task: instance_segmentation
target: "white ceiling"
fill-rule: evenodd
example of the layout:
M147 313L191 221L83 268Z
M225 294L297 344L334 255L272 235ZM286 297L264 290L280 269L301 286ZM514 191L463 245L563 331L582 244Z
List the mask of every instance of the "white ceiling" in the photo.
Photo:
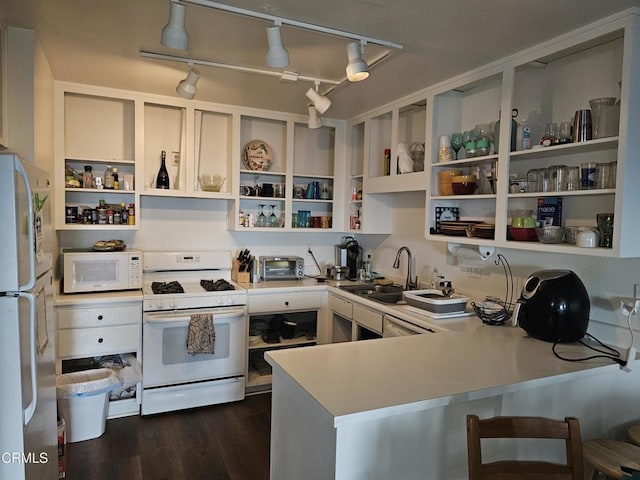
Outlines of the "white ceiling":
M347 118L392 100L627 8L640 5L640 0L318 0L225 0L226 4L403 44L403 50L394 50L392 56L374 67L369 78L362 82L342 85L329 94L334 103L324 116L335 118ZM56 79L175 96L176 83L186 76L187 66L183 63L141 58L138 53L142 50L265 69L266 33L268 22L187 3L186 26L190 36L189 52L170 50L160 44L160 32L168 18L170 0L3 0L0 9L4 24L35 30ZM293 83L277 78L198 65L201 75L196 99L306 114L307 98L303 95L312 84L300 81ZM291 58L287 70L310 76L340 80L345 77L346 47L349 40L282 26L282 38ZM364 57L369 60L383 52L383 48L367 45ZM320 93L331 87L321 84Z

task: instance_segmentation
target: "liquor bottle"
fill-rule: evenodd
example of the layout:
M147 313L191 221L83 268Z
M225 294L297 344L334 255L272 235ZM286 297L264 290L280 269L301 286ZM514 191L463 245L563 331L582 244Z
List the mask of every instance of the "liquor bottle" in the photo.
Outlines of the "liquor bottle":
M113 182L113 189L115 190L119 190L119 182L118 169L115 167L114 166L112 170Z
M166 166L166 152L163 150L161 153L161 165L157 176L156 183L156 188L163 189L170 189L169 176Z

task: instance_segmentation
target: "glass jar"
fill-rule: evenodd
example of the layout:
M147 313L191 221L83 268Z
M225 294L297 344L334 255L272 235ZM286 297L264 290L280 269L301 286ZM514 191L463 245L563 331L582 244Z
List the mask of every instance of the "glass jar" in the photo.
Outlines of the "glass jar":
M530 169L527 173L527 192L542 192L543 190L544 169L540 168Z
M554 191L558 192L561 191L566 190L566 181L567 169L566 165L553 165L548 168L549 186L547 191Z
M566 180L566 191L573 191L580 190L581 188L580 167L576 166L567 167Z
M605 189L610 188L610 163L597 163L595 169L596 167L595 178L595 183L594 188L599 189Z

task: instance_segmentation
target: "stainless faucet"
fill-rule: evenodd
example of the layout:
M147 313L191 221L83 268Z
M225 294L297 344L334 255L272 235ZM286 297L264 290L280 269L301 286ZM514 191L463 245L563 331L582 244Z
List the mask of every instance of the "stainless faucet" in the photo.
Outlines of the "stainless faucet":
M398 270L400 266L400 257L402 252L405 251L407 254L408 260L407 271L407 275L405 287L407 291L408 290L416 289L418 285L418 280L417 275L413 281L412 268L412 255L410 250L407 246L402 246L397 252L393 267Z

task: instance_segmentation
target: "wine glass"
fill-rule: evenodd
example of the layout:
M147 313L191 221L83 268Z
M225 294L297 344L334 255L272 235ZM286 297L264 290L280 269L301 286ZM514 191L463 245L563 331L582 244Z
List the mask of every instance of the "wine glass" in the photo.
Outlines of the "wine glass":
M270 210L271 208L269 219L269 226L272 227L277 227L279 222L278 218L275 213L275 211L276 205L270 205Z
M451 141L450 139L451 147L455 153L455 160L459 159L458 158L458 152L463 146L463 137L461 132L456 132L451 135Z
M266 227L267 225L267 218L265 214L264 215L264 210L265 204L259 204L260 212L256 225L258 227Z

